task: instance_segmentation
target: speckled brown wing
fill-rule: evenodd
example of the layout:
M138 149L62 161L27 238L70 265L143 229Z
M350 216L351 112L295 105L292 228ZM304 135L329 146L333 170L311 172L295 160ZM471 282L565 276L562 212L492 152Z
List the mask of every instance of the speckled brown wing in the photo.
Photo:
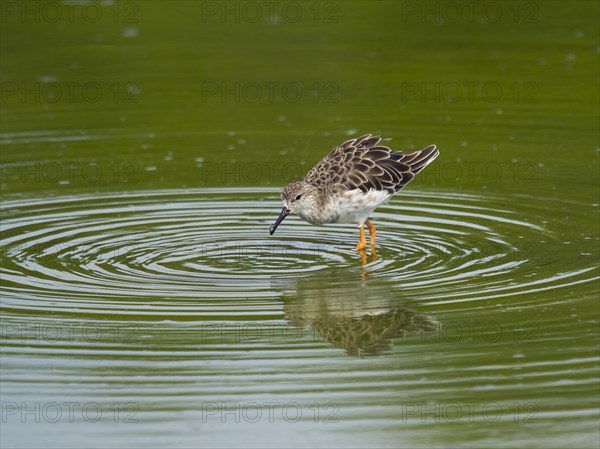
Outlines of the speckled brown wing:
M381 141L380 137L368 134L345 142L333 150L307 173L304 181L314 185L321 191L329 190L340 191L359 189L364 192L373 189L381 191L387 190L392 194L398 191L408 184L414 177L421 170L439 154L438 150L432 145L420 151L409 153L396 152L387 147L378 145Z

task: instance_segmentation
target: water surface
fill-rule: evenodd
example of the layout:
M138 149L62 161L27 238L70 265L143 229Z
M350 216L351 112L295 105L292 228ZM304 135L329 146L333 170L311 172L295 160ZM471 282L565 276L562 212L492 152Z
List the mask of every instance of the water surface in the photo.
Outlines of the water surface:
M440 447L598 447L598 418L598 34L596 2L502 2L499 20L479 11L453 20L447 3L430 2L435 15L420 16L422 2L299 2L303 15L295 22L281 11L256 21L210 13L220 2L99 3L103 19L95 21L80 5L54 22L42 8L38 18L3 6L1 158L2 445L8 447L142 447L255 446ZM377 252L359 255L353 250L359 234L352 225L311 226L290 216L272 237L267 230L280 211L279 191L285 183L298 179L336 144L367 131L389 137L391 147L410 151L436 142L441 156L404 190L372 216L378 230ZM90 96L97 85L100 98Z

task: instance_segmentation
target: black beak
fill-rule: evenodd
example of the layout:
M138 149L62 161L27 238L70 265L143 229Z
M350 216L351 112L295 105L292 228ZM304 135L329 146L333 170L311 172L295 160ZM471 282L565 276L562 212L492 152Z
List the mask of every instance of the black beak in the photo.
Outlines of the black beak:
M270 235L274 235L273 234L277 228L281 223L288 215L291 211L285 207L284 206L279 216L275 222L275 223L271 225L269 231L270 231Z

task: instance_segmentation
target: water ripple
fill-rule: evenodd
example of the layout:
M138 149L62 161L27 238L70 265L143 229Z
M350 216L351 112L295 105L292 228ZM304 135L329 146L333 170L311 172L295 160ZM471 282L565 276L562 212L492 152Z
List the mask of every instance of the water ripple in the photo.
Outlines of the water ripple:
M547 269L564 243L559 240L560 229L547 229L535 213L539 207L531 198L531 216L524 217L511 210L501 198L494 203L487 197L484 208L476 195L424 193L397 198L375 214L374 220L378 227L378 252L362 262L353 248L358 234L352 225L311 226L291 216L274 236L268 236L268 224L274 220L280 205L275 191L268 189L207 189L179 191L154 191L135 193L5 201L2 206L2 251L3 305L12 309L70 309L107 312L126 306L127 312L204 314L209 310L227 311L227 302L235 299L237 314L251 311L237 302L240 295L250 301L251 309L273 314L275 308L269 300L282 294L272 287L332 269L347 268L346 277L359 270L363 280L383 278L401 287L404 294L431 304L482 300L564 287L598 279L591 256L587 265L579 263L552 271Z

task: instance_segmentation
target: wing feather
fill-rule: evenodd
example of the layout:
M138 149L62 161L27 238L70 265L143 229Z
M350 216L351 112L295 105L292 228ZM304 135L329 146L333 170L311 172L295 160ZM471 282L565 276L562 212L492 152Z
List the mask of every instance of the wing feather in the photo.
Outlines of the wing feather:
M436 158L439 153L434 144L419 151L408 153L394 151L387 147L379 145L382 139L377 136L367 134L354 139L349 140L335 148L308 172L304 181L314 185L322 192L327 190L340 191L358 189L364 192L374 189L380 191L387 190L392 194L403 188L413 179L415 175Z

